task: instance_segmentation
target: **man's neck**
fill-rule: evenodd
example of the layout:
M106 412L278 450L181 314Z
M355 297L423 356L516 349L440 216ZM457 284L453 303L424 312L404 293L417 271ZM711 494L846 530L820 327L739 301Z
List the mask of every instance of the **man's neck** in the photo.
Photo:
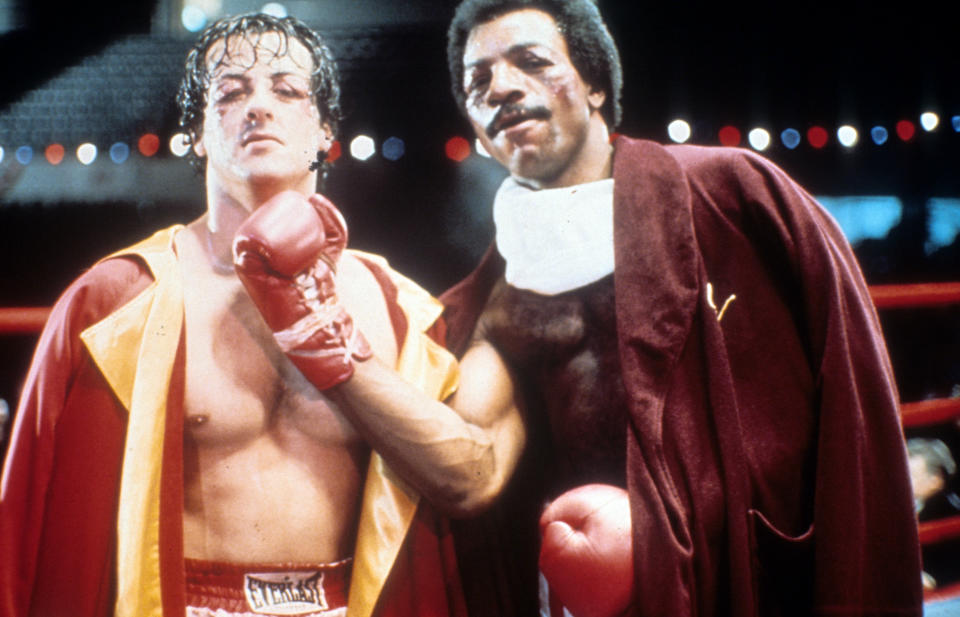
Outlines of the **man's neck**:
M307 182L301 182L295 186L275 183L267 185L246 184L238 186L230 186L219 183L208 175L206 184L207 212L204 218L207 250L211 259L212 266L218 271L229 269L232 273L232 247L233 239L239 226L258 208L272 197L285 190L295 190L305 195L313 194L316 181L315 175Z

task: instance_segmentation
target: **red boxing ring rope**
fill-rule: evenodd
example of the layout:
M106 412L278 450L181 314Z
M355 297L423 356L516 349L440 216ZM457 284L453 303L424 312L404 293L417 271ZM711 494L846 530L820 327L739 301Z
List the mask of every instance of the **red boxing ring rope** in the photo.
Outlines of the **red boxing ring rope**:
M41 331L50 313L50 308L46 307L0 307L0 335L11 334L26 334L37 333Z
M947 283L927 283L903 285L878 285L869 287L875 305L878 309L897 308L914 308L940 306L952 304L960 304L960 282L951 282Z
M926 283L902 285L876 285L870 287L870 292L877 309L933 307L960 303L960 282L950 282L948 283ZM13 334L36 333L42 329L50 310L46 307L0 307L0 335Z

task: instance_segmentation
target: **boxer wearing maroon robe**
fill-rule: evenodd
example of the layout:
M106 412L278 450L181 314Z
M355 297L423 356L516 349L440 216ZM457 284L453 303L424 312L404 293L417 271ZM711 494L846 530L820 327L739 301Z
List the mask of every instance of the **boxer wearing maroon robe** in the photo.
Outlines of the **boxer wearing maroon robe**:
M608 615L919 615L921 611L919 552L894 380L873 306L851 249L827 213L778 168L755 154L736 149L672 146L609 136L619 117L620 74L617 53L595 5L587 0L524 1L468 0L460 5L449 32L448 58L455 96L486 151L511 172L495 198L496 242L475 272L443 296L452 349L468 349L479 341L493 342L517 376L529 441L522 465L495 513L460 526L457 545L472 615L528 615L537 610L538 519L544 503L583 483L620 487L630 514L626 522L632 529L633 585ZM601 603L610 595L590 572L571 585L599 547L584 541L584 560L569 559L561 589L552 580L542 610L559 595L584 608ZM554 573L557 533L544 538ZM589 493L558 498L589 503Z

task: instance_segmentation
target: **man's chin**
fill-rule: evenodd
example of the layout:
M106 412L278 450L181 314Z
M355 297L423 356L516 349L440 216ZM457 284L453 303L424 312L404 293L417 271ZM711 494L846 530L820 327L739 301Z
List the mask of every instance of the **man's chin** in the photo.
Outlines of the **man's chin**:
M273 184L296 183L302 181L304 177L310 174L309 163L305 163L301 166L288 164L272 164L267 161L263 164L246 167L244 176L247 182L254 184Z
M539 156L534 156L529 153L522 153L518 151L507 166L508 170L513 177L520 180L524 183L538 188L548 184L557 176L555 166L549 160L545 160Z

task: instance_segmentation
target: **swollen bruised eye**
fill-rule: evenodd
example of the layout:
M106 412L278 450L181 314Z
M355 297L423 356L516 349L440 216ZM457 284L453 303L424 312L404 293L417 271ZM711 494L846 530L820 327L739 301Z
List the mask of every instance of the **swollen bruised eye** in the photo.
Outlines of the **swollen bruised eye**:
M288 88L279 88L274 91L279 95L288 98L306 98L306 93L296 90Z
M219 103L222 102L227 102L236 98L243 93L243 88L237 87L226 89L218 90L215 97L215 101Z

